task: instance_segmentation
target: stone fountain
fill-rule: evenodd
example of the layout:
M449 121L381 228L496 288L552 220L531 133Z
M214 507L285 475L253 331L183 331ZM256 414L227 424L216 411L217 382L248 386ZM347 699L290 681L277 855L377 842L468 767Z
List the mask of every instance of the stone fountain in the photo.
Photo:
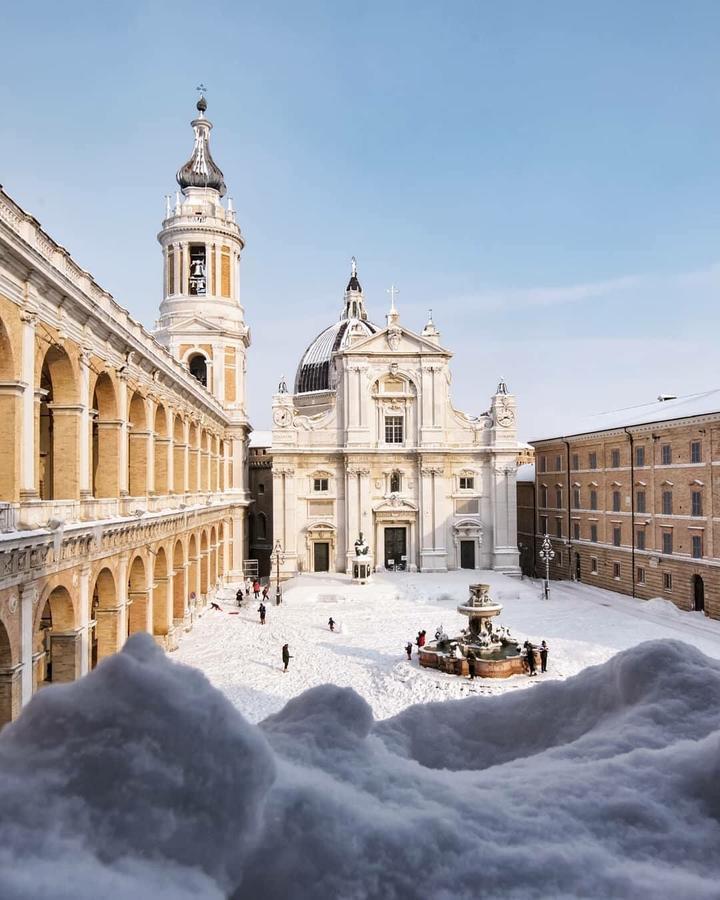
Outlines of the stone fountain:
M459 636L450 639L439 627L435 640L422 647L419 652L420 665L463 676L469 674L469 660L475 659L475 673L477 677L502 678L525 672L524 651L505 626L492 624L503 608L502 604L491 599L489 594L490 586L486 584L472 584L470 588L470 597L465 603L458 605L457 611L468 617L469 623Z

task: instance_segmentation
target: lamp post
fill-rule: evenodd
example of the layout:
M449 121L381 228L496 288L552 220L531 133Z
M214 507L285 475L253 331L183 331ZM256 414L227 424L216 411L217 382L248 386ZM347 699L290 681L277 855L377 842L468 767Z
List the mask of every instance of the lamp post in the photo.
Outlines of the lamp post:
M555 553L552 548L551 542L548 534L546 533L543 537L541 549L538 554L539 558L545 563L544 596L546 600L549 598L549 572L551 560L555 557Z
M280 540L277 538L274 549L274 553L276 564L276 606L280 605L282 601L280 583L280 564L284 561L285 557Z

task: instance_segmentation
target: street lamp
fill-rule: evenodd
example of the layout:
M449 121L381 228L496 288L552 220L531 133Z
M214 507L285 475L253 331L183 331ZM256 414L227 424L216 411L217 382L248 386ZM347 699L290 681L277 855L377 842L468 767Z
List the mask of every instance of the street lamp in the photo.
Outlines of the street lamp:
M280 605L282 601L280 583L280 565L285 559L285 555L282 549L281 541L277 539L274 549L274 553L276 564L276 606Z
M538 554L539 558L545 563L544 596L545 600L549 599L549 575L550 563L555 556L555 552L553 551L549 535L546 533L543 538L541 549Z

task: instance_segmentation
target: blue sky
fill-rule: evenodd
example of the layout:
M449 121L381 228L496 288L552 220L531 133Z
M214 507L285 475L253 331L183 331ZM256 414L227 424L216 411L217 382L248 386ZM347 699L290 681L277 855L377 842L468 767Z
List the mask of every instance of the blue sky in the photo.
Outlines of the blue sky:
M402 323L419 331L431 306L444 343L453 351L453 398L459 408L478 414L502 375L519 398L521 435L530 438L552 433L568 418L652 399L659 393L685 393L720 386L717 358L720 279L720 4L713 2L439 2L180 3L38 3L4 9L1 85L6 112L0 151L0 184L136 316L152 327L160 298L161 259L156 237L177 167L190 155L196 84L207 84L214 156L224 172L247 243L242 266L242 297L254 338L249 359L249 408L255 427L268 427L270 398L281 373L291 378L304 347L340 310L351 255L356 255L371 319L384 322L390 283L398 285Z

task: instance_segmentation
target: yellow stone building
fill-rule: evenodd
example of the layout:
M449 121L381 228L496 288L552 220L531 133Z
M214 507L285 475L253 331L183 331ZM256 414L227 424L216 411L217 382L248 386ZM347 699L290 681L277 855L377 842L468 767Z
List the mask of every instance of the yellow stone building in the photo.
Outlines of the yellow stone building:
M0 725L13 718L44 683L73 681L120 648L130 633L147 631L170 650L225 578L242 576L245 545L248 422L245 410L245 355L250 339L239 297L238 265L244 243L230 202L223 204L224 180L210 153L206 101L201 97L193 125L195 140L191 158L176 174L180 190L173 210L168 207L159 237L166 271L158 332L149 334L33 218L0 189Z

